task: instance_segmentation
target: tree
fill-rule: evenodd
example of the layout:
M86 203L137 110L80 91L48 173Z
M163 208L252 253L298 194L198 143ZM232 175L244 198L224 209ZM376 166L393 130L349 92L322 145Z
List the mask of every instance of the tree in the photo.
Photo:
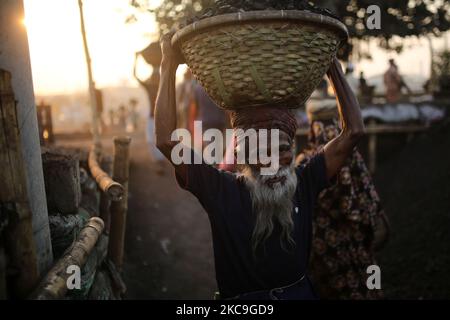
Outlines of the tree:
M450 2L443 0L438 1L428 0L341 0L337 1L327 0L316 0L315 3L328 8L337 14L347 26L351 38L365 39L375 37L380 39L380 45L387 49L391 49L402 50L401 46L392 46L391 40L393 36L407 37L408 36L422 36L433 34L437 36L450 29ZM381 10L381 28L371 30L366 28L367 8L372 5L377 5Z
M312 0L316 5L329 9L339 17L348 28L350 37L349 42L343 47L339 53L340 58L347 60L349 55L352 51L352 39L366 40L370 38L375 38L379 40L379 45L385 49L401 52L403 48L403 42L394 42L392 37L424 36L428 37L432 34L437 36L450 29L450 2L446 0ZM187 17L198 14L205 8L214 4L215 0L165 0L157 7L150 7L152 0L130 0L132 6L140 10L145 10L155 15L156 20L160 27L160 33L164 34L173 27L177 27L186 22ZM367 29L367 8L373 5L377 6L380 10L380 18L381 24L379 29ZM370 58L370 53L361 53L361 55ZM232 2L240 2L237 0L228 0ZM273 0L287 2L290 0ZM240 0L244 1L259 1L257 0Z
M431 33L437 35L450 29L450 2L445 0L324 0L314 0L313 2L319 6L328 8L343 20L347 26L351 37L361 38L368 37L381 37L388 39L395 35L402 37L411 36L418 36ZM215 0L164 0L160 6L151 9L151 0L131 0L131 6L153 12L163 32L183 21L192 14L198 14L204 8L214 4ZM381 29L370 30L365 27L367 7L375 5L381 9Z
M441 95L450 96L450 51L443 51L436 55L436 60L434 66L433 66L437 84L436 85L438 88Z
M171 29L185 23L188 18L200 13L205 8L214 4L214 0L163 0L160 6L154 7L152 5L151 0L131 0L130 2L131 6L141 11L146 11L155 15L155 18L159 26L161 35L166 33ZM127 21L132 21L136 18L132 16Z

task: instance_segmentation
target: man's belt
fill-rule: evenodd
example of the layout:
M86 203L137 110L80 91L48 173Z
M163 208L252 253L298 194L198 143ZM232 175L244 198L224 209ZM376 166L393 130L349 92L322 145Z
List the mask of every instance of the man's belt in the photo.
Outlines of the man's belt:
M299 285L305 280L306 276L302 275L297 281L288 285L271 289L255 291L246 293L239 294L233 297L229 298L225 298L224 300L283 300L283 294ZM214 299L220 299L220 295L217 291Z

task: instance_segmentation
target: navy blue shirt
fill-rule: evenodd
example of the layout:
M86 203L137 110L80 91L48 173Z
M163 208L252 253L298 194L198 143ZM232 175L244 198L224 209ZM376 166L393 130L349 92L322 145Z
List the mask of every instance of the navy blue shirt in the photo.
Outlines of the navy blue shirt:
M308 162L296 168L298 183L293 202L293 214L294 228L293 235L296 245L287 249L282 248L280 241L281 228L276 223L272 234L254 254L252 249L251 238L255 222L250 195L243 178L231 173L220 170L206 164L198 164L186 165L187 171L187 182L177 176L180 186L195 195L208 214L212 231L217 283L222 297L233 297L242 293L275 288L285 286L297 281L306 273L312 240L312 215L314 204L320 191L325 188L327 183L325 162L323 153L319 153Z

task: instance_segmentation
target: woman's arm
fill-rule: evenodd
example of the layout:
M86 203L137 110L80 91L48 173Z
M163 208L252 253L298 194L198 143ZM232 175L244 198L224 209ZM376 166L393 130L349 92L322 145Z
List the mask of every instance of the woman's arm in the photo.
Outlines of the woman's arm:
M327 74L330 80L336 96L337 104L340 118L342 125L342 130L339 136L338 136L325 145L324 150L327 174L329 179L335 176L353 150L356 145L365 132L364 125L360 110L359 104L355 96L347 82L344 75L340 64L336 58L333 61Z

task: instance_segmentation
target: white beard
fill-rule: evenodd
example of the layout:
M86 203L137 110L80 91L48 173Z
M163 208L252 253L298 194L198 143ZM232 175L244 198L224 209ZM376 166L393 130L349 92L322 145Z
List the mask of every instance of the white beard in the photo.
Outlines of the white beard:
M249 166L244 166L241 172L251 195L253 211L256 215L256 223L253 231L252 242L253 250L255 251L259 243L264 242L272 234L274 227L274 220L280 224L282 231L280 242L285 249L283 241L293 244L295 243L291 235L293 230L294 225L292 217L292 211L293 207L292 200L296 190L297 184L294 162L288 167L281 168L275 177L286 177L285 182L277 182L272 185L272 188L266 183L268 179L274 178L274 176L260 175L259 171L252 170Z

